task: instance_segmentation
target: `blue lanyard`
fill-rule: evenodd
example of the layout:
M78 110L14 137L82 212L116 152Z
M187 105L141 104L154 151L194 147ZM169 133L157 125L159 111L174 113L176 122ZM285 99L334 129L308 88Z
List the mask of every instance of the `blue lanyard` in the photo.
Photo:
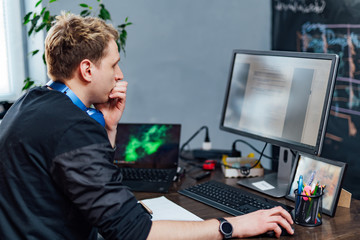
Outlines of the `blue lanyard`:
M83 103L70 88L65 85L64 83L60 82L55 82L51 80L45 85L53 89L63 93L69 97L75 105L85 112L92 118L102 125L104 128L105 126L105 121L103 115L99 110L92 108L87 108Z

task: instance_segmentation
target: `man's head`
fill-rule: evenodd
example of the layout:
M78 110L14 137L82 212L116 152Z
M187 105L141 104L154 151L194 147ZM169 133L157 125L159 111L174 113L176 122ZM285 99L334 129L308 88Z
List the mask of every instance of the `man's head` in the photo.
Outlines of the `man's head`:
M102 20L97 18L89 17L84 18L73 14L61 14L63 15L57 16L55 25L49 31L45 41L45 54L48 70L48 76L53 80L65 80L73 77L74 71L84 59L88 59L96 64L107 54L108 43L112 40L116 40L118 37L118 32L112 26L107 24Z

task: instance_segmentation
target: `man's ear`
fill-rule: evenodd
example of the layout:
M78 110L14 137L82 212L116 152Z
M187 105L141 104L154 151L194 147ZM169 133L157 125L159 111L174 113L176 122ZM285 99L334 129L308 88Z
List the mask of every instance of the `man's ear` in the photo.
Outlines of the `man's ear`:
M91 83L93 74L92 70L93 64L90 60L86 59L85 59L81 61L79 68L80 74L83 79L84 80Z

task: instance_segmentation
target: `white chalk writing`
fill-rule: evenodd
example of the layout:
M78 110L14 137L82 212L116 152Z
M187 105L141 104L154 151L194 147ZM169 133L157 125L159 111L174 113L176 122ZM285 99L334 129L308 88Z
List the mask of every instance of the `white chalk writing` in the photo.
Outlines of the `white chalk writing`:
M282 0L275 0L274 9L277 11L291 11L295 13L297 12L306 13L314 13L318 14L323 12L326 6L326 4L325 0L315 0L311 3L305 3L305 1L301 0L292 0L285 2L287 3L280 1Z

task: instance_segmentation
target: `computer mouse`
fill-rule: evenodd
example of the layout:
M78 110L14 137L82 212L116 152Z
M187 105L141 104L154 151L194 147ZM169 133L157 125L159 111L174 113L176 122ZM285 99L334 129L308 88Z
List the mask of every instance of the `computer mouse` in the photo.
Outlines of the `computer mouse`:
M269 231L265 233L264 236L267 237L274 237L275 239L276 235L274 231ZM293 236L294 234L292 235L287 232L284 228L280 226L282 233L281 231L281 236ZM293 231L294 231L294 227L292 226Z
M293 230L294 234L292 234L292 235L288 233L285 229L281 227L282 232L281 235L282 236L293 236L295 234L295 230L293 226L291 226L292 230Z

